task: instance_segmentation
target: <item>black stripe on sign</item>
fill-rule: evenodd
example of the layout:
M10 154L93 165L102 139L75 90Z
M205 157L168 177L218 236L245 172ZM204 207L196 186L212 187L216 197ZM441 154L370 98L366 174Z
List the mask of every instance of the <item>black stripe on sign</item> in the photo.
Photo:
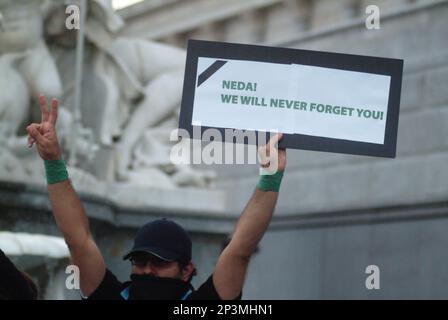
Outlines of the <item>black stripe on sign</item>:
M200 74L198 78L198 82L197 87L198 87L209 78L216 72L225 64L227 63L227 61L219 60L218 60L213 63L213 64Z

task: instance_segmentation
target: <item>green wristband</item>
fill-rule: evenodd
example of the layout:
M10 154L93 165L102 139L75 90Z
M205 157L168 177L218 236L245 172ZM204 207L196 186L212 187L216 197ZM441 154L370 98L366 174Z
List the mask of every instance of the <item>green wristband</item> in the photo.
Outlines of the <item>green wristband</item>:
M266 191L279 192L281 182L283 175L283 171L278 171L274 174L270 174L272 175L266 174L262 174L260 177L258 185L258 189L262 191Z
M44 163L47 182L49 185L68 180L68 173L63 159L61 156L61 159L57 160L45 160Z

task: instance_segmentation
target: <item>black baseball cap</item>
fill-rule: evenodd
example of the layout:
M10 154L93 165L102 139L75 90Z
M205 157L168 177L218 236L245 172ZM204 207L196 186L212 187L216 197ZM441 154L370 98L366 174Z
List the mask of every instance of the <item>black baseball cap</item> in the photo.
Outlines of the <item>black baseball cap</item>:
M153 221L146 224L140 228L134 240L134 244L132 248L123 258L125 260L131 258L134 253L141 252L145 252L156 256L166 261L175 261L183 263L187 263L191 261L192 243L190 238L186 231L179 225L173 221L172 221L165 218Z

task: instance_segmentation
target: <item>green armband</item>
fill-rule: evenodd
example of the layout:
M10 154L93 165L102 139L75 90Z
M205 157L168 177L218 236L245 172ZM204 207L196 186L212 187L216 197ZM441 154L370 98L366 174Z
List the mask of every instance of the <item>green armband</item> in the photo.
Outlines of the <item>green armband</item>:
M63 159L61 156L61 159L57 160L45 160L44 163L47 182L49 185L68 180L68 173Z
M283 171L278 171L274 174L262 174L260 177L258 185L258 189L262 191L267 191L278 192L280 188L281 181L283 176Z

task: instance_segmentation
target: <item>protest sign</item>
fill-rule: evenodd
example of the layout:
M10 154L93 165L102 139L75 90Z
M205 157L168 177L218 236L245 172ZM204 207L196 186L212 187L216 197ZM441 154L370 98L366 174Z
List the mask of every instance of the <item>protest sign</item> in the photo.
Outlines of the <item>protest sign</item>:
M200 126L202 131L208 128L248 130L258 132L284 132L280 147L387 157L395 157L403 60L314 51L193 40L189 42L180 121L180 127L192 133L193 126Z

